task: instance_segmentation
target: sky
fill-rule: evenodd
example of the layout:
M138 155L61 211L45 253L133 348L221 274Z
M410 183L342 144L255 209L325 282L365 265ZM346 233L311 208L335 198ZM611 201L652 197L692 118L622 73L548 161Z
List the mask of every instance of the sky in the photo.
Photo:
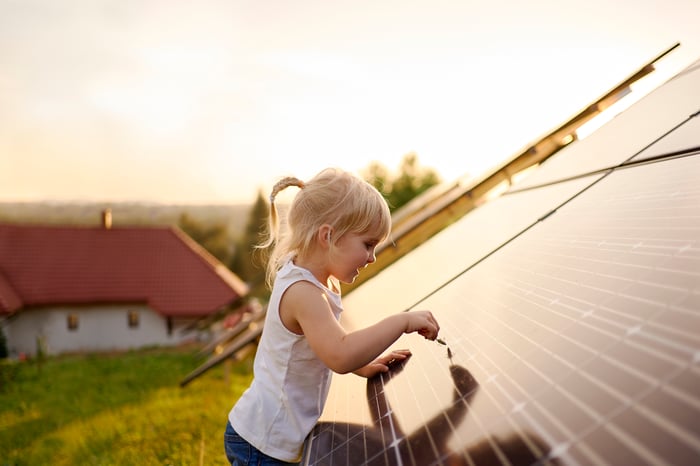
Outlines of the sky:
M364 0L342 1L318 0L0 0L0 201L44 201L151 202L171 204L252 202L260 191L266 194L277 179L290 174L306 180L329 165L359 173L375 161L394 171L406 154L415 153L421 166L434 170L446 181L486 172L571 117L678 41L682 44L665 61L672 74L700 57L700 0L422 0Z

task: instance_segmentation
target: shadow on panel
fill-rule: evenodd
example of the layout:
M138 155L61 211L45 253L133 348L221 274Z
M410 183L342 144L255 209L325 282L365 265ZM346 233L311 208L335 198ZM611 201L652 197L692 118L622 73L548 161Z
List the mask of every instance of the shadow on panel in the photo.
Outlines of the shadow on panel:
M450 364L449 370L453 385L452 399L446 401L446 407L423 425L409 433L403 432L398 418L386 398L385 385L399 374L410 359L394 365L389 373L367 380L366 399L372 421L371 425L353 423L321 422L313 430L304 455L306 465L329 465L341 466L374 465L396 466L403 465L425 466L436 464L452 466L473 465L502 465L559 464L548 457L550 449L536 434L521 431L502 436L487 436L461 445L456 450L451 444L455 441L457 427L468 417L471 402L479 390L479 383L467 369L457 364Z

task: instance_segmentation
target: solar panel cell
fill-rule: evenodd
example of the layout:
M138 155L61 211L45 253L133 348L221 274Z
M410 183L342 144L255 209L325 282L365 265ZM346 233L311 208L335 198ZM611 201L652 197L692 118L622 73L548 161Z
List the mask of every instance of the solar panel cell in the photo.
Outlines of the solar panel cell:
M576 461L580 464L614 464L624 465L643 464L664 464L664 459L654 455L649 455L641 445L628 438L624 431L609 423L601 424L590 432L582 439L589 451L595 451L597 460L594 463L588 455L577 456L577 448L570 451L572 459Z
M670 458L674 458L674 464L691 464L697 461L698 457L697 450L683 440L683 433L679 431L676 423L666 418L659 413L649 409L642 402L628 409L622 410L611 419L611 424L626 434L630 443L634 443L638 449L643 450L648 458L647 463L652 458L665 462Z
M682 437L687 439L687 443L697 445L699 440L696 437L696 424L700 411L698 405L688 398L687 393L680 392L674 385L673 378L668 384L660 387L649 394L643 401L644 404L648 409L657 413L669 413L665 417L672 423L676 425L676 429Z

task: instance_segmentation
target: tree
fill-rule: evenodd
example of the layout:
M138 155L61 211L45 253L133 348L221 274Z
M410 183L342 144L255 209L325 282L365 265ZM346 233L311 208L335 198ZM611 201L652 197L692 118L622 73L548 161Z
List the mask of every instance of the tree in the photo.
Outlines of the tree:
M261 232L265 231L268 222L269 210L265 197L260 191L250 211L248 221L242 235L236 242L235 250L230 265L230 269L251 286L251 295L258 296L263 296L266 291L264 280L266 267L264 251L255 248L261 242Z
M418 156L414 153L408 153L402 160L397 175L391 178L387 169L377 162L372 162L362 175L365 179L382 193L386 199L392 212L398 209L431 187L441 183L439 175L432 169L421 167L418 162Z
M179 218L178 224L180 228L199 244L220 261L225 264L230 260L232 252L232 248L228 233L228 227L224 224L216 223L208 225L199 222L186 213L182 213Z
M388 170L387 168L378 162L374 161L364 170L362 174L363 178L383 194L391 191L391 183Z

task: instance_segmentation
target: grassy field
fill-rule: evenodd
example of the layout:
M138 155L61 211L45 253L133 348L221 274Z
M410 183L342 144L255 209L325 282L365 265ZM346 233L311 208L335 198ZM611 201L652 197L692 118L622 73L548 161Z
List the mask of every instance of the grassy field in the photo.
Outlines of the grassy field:
M202 362L193 349L153 349L112 355L81 355L50 358L41 364L34 361L15 363L0 361L0 465L227 465L223 450L223 431L230 406L250 383L252 359L232 364L229 371L222 365L212 369L182 389L178 381Z

